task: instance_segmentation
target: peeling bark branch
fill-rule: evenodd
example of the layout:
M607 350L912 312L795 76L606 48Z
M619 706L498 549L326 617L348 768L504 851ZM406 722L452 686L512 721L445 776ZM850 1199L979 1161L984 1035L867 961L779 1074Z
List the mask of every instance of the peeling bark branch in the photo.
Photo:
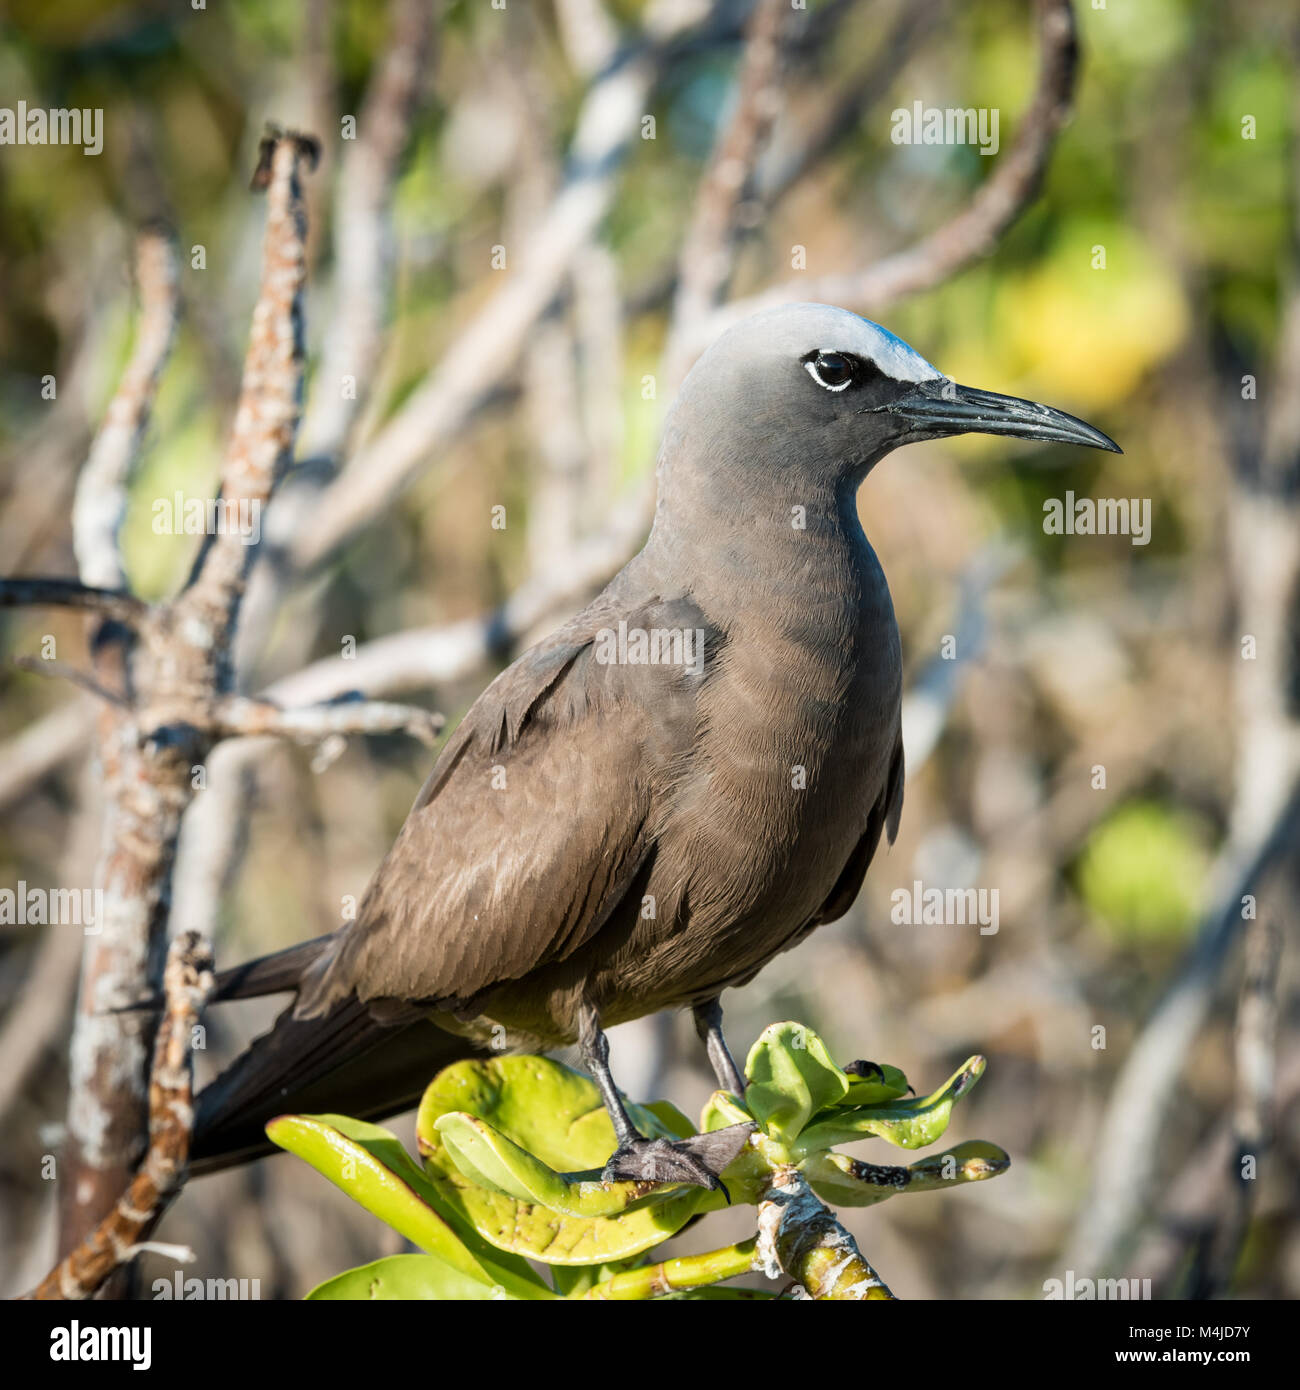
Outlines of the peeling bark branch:
M220 737L245 737L275 735L308 745L343 735L360 734L406 733L428 746L433 746L445 722L441 714L407 705L361 699L340 699L335 703L286 710L271 701L230 695L218 702L214 710L212 732Z
M92 1296L114 1271L134 1258L137 1242L180 1183L188 1157L193 1124L191 1034L214 983L211 949L196 933L188 932L173 941L164 973L165 1011L158 1032L149 1090L149 1146L143 1164L113 1208L78 1247L62 1260L28 1297L37 1300L83 1300Z
M291 133L264 141L262 159L253 186L268 189L268 207L260 293L254 312L239 401L221 476L221 496L226 503L260 510L266 506L292 455L302 403L305 352L301 300L306 274L306 222L301 180L303 168L315 168L319 150L314 140ZM255 548L233 529L214 537L199 562L195 579L175 603L173 631L184 633L193 646L205 646L215 667L217 690L228 685L228 645Z
M74 547L80 575L86 584L115 591L126 587L118 536L126 509L128 486L138 460L161 374L170 353L179 317L178 273L175 249L171 236L162 227L150 227L139 236L136 252L136 274L141 310L134 351L78 478L73 508Z
M759 1232L754 1265L775 1279L786 1273L811 1299L845 1301L891 1301L894 1297L860 1252L851 1234L841 1226L831 1211L820 1202L797 1169L791 1167L779 1169L757 1212Z
M423 103L434 58L433 22L437 7L432 0L402 0L393 7L387 46L368 87L359 116L357 137L343 158L333 200L333 228L335 311L327 329L302 428L299 459L310 466L289 477L266 518L261 562L252 569L235 639L234 664L243 673L254 664L291 580L283 557L304 527L354 437L368 403L372 400L382 363L384 321L390 309L394 242L392 202L403 155L407 148L414 120Z
M213 704L226 688L229 646L251 550L234 532L215 537L197 565L195 578L175 601L149 610L132 649L109 643L96 649L96 676L132 689L131 714L109 708L99 715L98 744L106 801L104 840L95 880L105 894L101 935L87 941L70 1060L67 1146L63 1165L61 1249L79 1246L105 1217L130 1179L144 1146L152 1016L114 1010L121 1001L157 989L166 944L173 864L183 815L193 796L193 770L210 752ZM222 472L223 497L262 505L270 496L293 444L301 397L304 218L300 174L315 159L314 141L275 135L264 142L254 186L267 188L269 205L261 281L237 413Z

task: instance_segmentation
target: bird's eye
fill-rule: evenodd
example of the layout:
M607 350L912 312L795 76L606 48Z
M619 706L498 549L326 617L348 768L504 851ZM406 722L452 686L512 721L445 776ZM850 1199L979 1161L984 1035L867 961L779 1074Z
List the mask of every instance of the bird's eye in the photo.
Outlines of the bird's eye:
M825 389L834 392L844 391L854 380L858 364L856 359L847 354L831 351L819 351L804 359L804 365L814 380Z

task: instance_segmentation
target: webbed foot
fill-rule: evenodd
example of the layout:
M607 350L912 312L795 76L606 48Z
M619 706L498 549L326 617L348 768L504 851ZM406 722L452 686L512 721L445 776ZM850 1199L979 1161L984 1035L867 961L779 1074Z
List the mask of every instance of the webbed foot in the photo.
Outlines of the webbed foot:
M649 1139L641 1137L621 1145L605 1165L602 1176L605 1181L633 1180L660 1183L682 1183L722 1191L730 1197L719 1176L744 1149L756 1127L753 1123L743 1123L676 1141L661 1138Z

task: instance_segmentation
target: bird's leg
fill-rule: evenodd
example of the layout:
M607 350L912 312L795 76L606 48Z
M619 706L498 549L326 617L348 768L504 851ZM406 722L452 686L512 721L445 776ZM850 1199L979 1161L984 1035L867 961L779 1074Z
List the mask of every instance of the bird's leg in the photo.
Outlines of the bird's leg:
M596 1082L606 1109L611 1119L621 1150L634 1145L643 1138L636 1129L625 1107L610 1070L608 1039L600 1025L596 1011L584 1002L580 1015L579 1049L584 1066Z
M595 1080L618 1139L618 1147L605 1166L602 1176L605 1181L631 1180L658 1183L682 1183L726 1191L718 1176L747 1144L753 1125L739 1125L678 1141L642 1136L633 1124L610 1072L608 1057L608 1042L595 1009L584 1001L579 1013L579 1047L583 1064Z
M716 997L693 1007L693 1013L697 1034L705 1046L709 1060L720 1088L730 1092L738 1098L743 1098L747 1084L728 1048L722 1029L722 1011L719 999Z

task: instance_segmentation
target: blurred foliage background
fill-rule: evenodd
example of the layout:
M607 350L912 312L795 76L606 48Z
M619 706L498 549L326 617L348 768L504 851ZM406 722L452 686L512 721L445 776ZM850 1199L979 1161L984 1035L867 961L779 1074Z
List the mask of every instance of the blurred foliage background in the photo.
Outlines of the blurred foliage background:
M1123 457L975 437L916 447L883 463L860 495L862 521L891 578L911 687L941 691L938 742L911 770L902 834L851 911L724 1002L738 1053L774 1018L806 1020L839 1055L891 1061L929 1088L976 1050L991 1064L964 1122L1013 1154L1000 1182L849 1218L866 1252L899 1296L1041 1296L1044 1279L1063 1278L1090 1201L1104 1115L1124 1061L1190 950L1254 807L1271 806L1296 766L1288 692L1260 713L1240 674L1252 567L1270 559L1269 537L1237 525L1265 512L1295 522L1289 491L1259 483L1285 401L1300 395L1284 349L1296 286L1296 17L1289 0L1083 4L1077 12L1084 55L1074 118L1059 138L1042 191L986 258L888 312L887 325L957 380L1048 402L1086 417L1124 444ZM389 36L384 7L358 0L236 0L209 8L90 0L10 0L0 24L0 102L104 108L103 155L68 147L0 147L0 560L8 573L73 573L68 516L77 470L133 343L132 238L143 221L164 217L180 238L185 315L132 494L125 548L133 585L152 597L183 581L195 539L152 532L153 499L210 493L230 420L255 287L264 206L246 190L265 120L320 133L324 159L313 181L309 343L319 351L334 308L342 118L358 111ZM679 245L733 86L744 4L674 52L652 93L655 138L631 140L610 209L545 318L570 375L513 369L382 516L287 594L244 680L250 689L355 640L488 614L557 553L555 498L567 499L565 545L597 531L611 507L650 475L664 400L643 387L660 368ZM1035 85L1033 8L1020 0L809 0L782 84L783 102L755 175L730 293L739 298L791 278L790 247L805 246L810 276L855 267L917 239L962 206L998 162L969 147L891 144L891 110L913 104L998 108L1004 152ZM530 227L560 181L587 83L575 30L596 16L618 39L646 22L644 3L454 0L439 15L426 99L413 118L391 206L394 287L380 368L357 430L363 440L393 415L527 253ZM328 930L381 858L427 771L429 754L397 737L359 741L323 772L291 748L261 752L243 794L237 867L214 891L218 959L228 961ZM1173 1104L1150 1138L1159 1182L1116 1266L1171 1295L1190 1290L1228 1178L1240 949L1217 962L1203 1026L1172 1074ZM295 1296L336 1270L395 1249L340 1196L278 1159L193 1186L160 1236L196 1245L200 1275L260 1277L262 1296ZM0 927L0 1008L42 989L50 1017L8 1100L0 1162L0 1245L10 1293L49 1263L50 1187L40 1165L59 1137L76 948L44 951L40 928ZM1227 1286L1242 1295L1294 1296L1300 1286L1294 962L1282 954L1275 1153L1255 1186L1249 1236ZM45 769L0 803L0 884L89 883L95 846L93 783L82 752ZM711 1088L688 1018L672 1016L615 1030L614 1069L629 1092L696 1108ZM892 923L889 894L914 882L1000 890L999 930ZM1043 534L1044 500L1078 495L1151 499L1152 540ZM6 671L0 734L9 744L74 696L51 682ZM83 642L77 617L35 612L4 624L6 659L57 633L62 654ZM493 663L411 693L456 720L517 643ZM213 1052L227 1051L268 1013L248 1005L209 1020ZM1292 572L1268 589L1288 633ZM952 672L936 665L945 634L963 634ZM841 111L835 139L814 138Z

